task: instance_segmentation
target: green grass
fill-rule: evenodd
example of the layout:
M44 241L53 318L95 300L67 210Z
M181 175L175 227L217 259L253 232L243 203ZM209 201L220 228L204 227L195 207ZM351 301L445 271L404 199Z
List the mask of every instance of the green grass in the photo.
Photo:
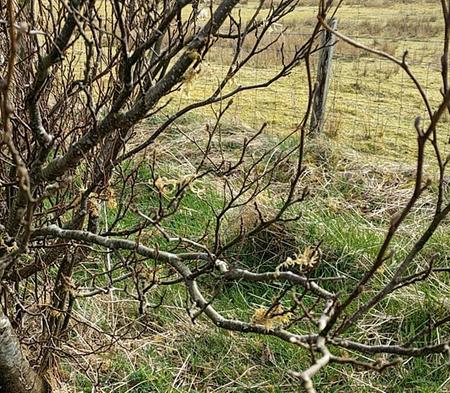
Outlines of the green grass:
M108 357L108 370L101 375L103 386L117 386L116 392L205 392L209 391L234 392L299 392L299 382L288 377L287 370L303 370L309 362L308 353L274 338L238 334L217 329L202 317L193 325L185 313L185 289L180 285L166 291L163 307L148 312L148 322L158 326L158 332L144 335L131 351L118 349ZM328 290L347 292L351 289L351 284L365 272L383 240L389 220L389 212L378 213L373 217L369 216L397 194L399 187L386 188L384 197L380 194L367 205L362 204L373 191L373 179L368 176L348 176L356 167L363 170L351 152L343 149L330 155L325 146L336 142L317 141L318 150L310 149L307 159L312 172L309 179L315 193L299 206L303 217L290 228L296 239L299 250L322 241L322 262L315 274L319 276L342 275L348 278L347 284L335 283L324 284ZM317 390L323 392L433 392L446 391L445 359L437 355L423 359L406 359L403 365L380 376L376 373L356 371L347 366L332 365L324 369L315 379ZM421 284L390 297L379 305L376 313L371 313L361 321L362 329L354 329L355 337L364 340L368 334L382 337L389 336L404 340L426 324L430 312L437 318L445 313L444 301L450 294L447 274L433 275L427 284ZM266 305L279 293L280 287L240 283L224 286L222 294L215 300L215 306L228 317L250 320L255 309ZM208 192L205 200L188 191L182 203L180 213L166 222L167 228L186 235L200 236L212 213L211 206L221 206L220 192ZM414 239L412 235L425 225L425 213L417 211L394 242L396 257L378 274L362 297L361 302L390 277L392 269L404 254ZM450 236L447 225L437 232L417 263L424 263L425 257L440 252L439 263L445 263L450 248ZM137 199L138 206L150 208L155 202L151 187L144 186ZM177 169L163 160L159 168L161 175L177 177ZM218 283L209 279L199 281L206 293L212 295ZM93 383L78 375L76 383L81 391L89 392ZM382 178L378 179L385 186L394 181L392 174L384 169ZM122 312L129 318L138 318L135 305L130 305ZM149 177L148 165L141 165L138 179L144 181ZM148 298L155 304L164 290L160 289ZM149 242L167 246L158 237ZM322 181L329 176L333 177L324 188ZM127 225L137 218L133 216L128 218ZM256 264L251 258L243 263ZM446 329L440 331L441 336L448 333ZM381 171L380 167L372 167L373 171ZM107 327L105 318L101 326ZM408 182L401 186L408 189Z

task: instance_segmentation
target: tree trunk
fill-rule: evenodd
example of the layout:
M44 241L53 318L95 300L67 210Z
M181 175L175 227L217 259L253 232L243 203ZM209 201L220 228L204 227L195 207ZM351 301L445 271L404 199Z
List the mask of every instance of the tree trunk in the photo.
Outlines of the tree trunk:
M50 392L48 385L31 367L29 363L24 356L21 350L19 341L15 335L9 320L0 309L0 393L46 393Z

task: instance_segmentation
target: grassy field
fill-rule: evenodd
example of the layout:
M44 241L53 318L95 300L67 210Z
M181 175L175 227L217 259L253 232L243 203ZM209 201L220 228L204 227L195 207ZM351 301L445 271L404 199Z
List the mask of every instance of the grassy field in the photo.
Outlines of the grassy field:
M299 250L323 241L323 270L357 280L367 267L381 243L391 216L408 199L414 174L415 133L413 127L415 117L424 113L420 98L404 74L393 65L339 43L336 52L324 135L307 146L308 177L304 180L311 186L314 196L301 205L302 220L287 228ZM147 333L132 342L120 343L122 348L86 360L98 365L99 375L82 376L73 362L61 371L61 379L70 381L66 389L75 381L77 392L91 392L96 379L100 391L121 393L136 392L301 392L299 383L288 376L287 369L301 370L309 355L275 339L219 331L201 319L194 326L186 315L184 290L180 287L166 291L164 304L138 321ZM339 25L342 32L397 56L408 50L412 69L426 88L433 103L439 99L440 3L436 1L353 0L344 5L339 15ZM306 103L305 71L300 67L291 75L268 88L239 95L224 118L224 124L239 149L245 134L268 122L265 138L278 138L292 131L301 119ZM422 360L406 359L401 366L382 375L332 365L315 379L319 392L450 392L448 367L442 357L436 356ZM374 339L401 338L423 326L431 313L442 315L447 311L450 288L448 276L432 276L429 284L421 284L391 297L361 321L358 337ZM172 176L185 175L196 156L189 156L189 136L196 136L213 115L213 108L204 108L187 115L177 126L184 134L174 132L158 144L161 171ZM231 49L225 47L214 52L206 61L200 74L180 91L165 114L207 95L224 73ZM170 222L171 228L189 236L200 235L212 214L211 207L221 199L205 183L206 196L188 195L177 218ZM228 314L251 318L251 312L261 304L262 298L270 299L271 288L254 286L233 285L217 301L218 307ZM396 258L378 274L376 286L388 280L396 264L412 244L419 229L425 226L431 196L426 195L395 241ZM309 4L299 8L285 23L290 29L284 38L287 48L293 48L313 26L316 9ZM276 49L251 63L232 83L231 87L262 81L274 73L278 58ZM450 254L450 236L447 225L437 232L417 264L424 264L427 256L439 253L444 264ZM87 301L79 304L78 313L84 318L105 324L110 320L103 309L110 299L106 298L94 304ZM125 322L137 317L136 304L116 299L115 311ZM249 17L254 5L251 1L239 10L244 19ZM144 157L140 172L143 184L148 178L148 164ZM249 264L262 262L248 256L243 261ZM148 207L149 201L143 191L141 204ZM143 127L145 132L156 125L150 122ZM186 146L178 155L173 146ZM164 290L154 294L155 304ZM399 314L398 309L408 309L407 313ZM448 128L441 134L448 139Z

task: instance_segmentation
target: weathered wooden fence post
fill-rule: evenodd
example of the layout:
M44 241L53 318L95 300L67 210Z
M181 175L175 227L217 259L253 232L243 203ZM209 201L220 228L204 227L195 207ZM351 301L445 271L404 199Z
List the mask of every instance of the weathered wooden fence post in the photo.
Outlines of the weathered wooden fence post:
M326 103L329 86L332 70L332 66L333 54L336 41L335 35L326 30L323 31L322 42L323 48L321 51L318 68L316 86L317 84L317 90L315 94L313 104L311 116L310 129L311 133L314 135L321 133L324 124L326 109ZM332 29L337 30L338 22L336 18L332 18L329 23Z

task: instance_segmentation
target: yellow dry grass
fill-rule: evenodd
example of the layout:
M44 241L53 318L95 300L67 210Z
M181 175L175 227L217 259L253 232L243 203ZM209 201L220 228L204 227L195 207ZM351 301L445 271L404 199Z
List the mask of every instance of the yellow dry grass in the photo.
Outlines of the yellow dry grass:
M385 60L371 56L342 42L337 45L333 68L333 75L328 100L327 121L325 131L338 142L377 156L387 156L403 160L415 151L416 136L413 125L417 115L426 118L423 102L413 84L399 67ZM387 52L400 58L407 49L410 66L433 104L438 104L440 97L441 77L439 67L440 63L442 19L439 2L428 2L424 0L406 3L393 1L372 2L370 7L362 1L343 6L339 13L339 28L343 33L355 38L367 45ZM241 123L257 128L264 122L269 122L269 131L283 134L291 131L302 118L307 100L306 74L301 65L288 78L281 80L266 89L244 93L235 99L227 119L237 124ZM232 48L215 50L200 75L181 91L178 98L178 107L203 97L216 86L218 80L225 72ZM315 6L301 6L282 23L289 29L282 39L289 50L304 39L305 35L312 30L317 10ZM262 55L247 66L233 82L234 86L260 82L274 74L279 60L279 48L274 47L270 52ZM250 2L234 12L244 20L250 18L257 4ZM450 132L445 118L440 131L443 139L448 139ZM197 111L204 117L211 117L212 111L208 108ZM268 11L262 10L261 19Z
M413 124L416 117L425 115L424 106L414 86L397 66L339 42L335 52L333 72L328 99L325 132L339 142L366 153L403 160L415 150L415 135ZM442 46L441 41L442 20L439 2L421 0L406 2L382 0L369 2L353 0L344 3L338 14L340 31L357 39L369 46L378 48L400 58L406 49L411 67L433 103L438 103L440 96L441 78L439 68L439 60ZM300 65L290 76L275 83L268 88L246 92L234 98L233 104L224 120L237 126L242 125L258 128L264 123L268 123L268 131L277 134L285 134L293 130L303 117L308 95L305 69ZM206 98L225 74L233 50L227 43L219 42L220 47L212 50L202 67L202 71L176 94L173 102L164 112L169 115L178 109L199 99ZM282 24L288 29L281 39L287 49L287 56L300 44L311 31L316 20L317 6L310 5L315 1L307 1L285 19ZM279 44L267 51L246 66L231 82L228 91L239 85L248 85L264 81L277 72L280 60ZM257 3L250 1L234 10L234 16L247 20L253 15ZM76 58L81 70L85 61L85 47L80 39L68 55ZM213 108L203 108L195 112L205 121L214 117ZM441 134L445 140L450 134L448 123L444 122ZM264 18L269 11L264 8L258 18ZM101 0L99 7L107 9L105 0ZM183 16L187 17L191 10L187 7Z

